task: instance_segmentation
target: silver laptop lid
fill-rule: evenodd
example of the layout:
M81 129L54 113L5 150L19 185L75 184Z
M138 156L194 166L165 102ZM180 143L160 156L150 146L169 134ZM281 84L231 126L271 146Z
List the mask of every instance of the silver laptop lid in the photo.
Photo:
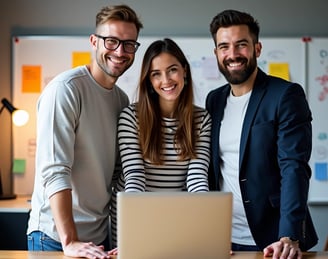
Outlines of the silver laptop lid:
M186 258L190 259L203 258L209 259L213 258L221 259L230 258L231 238L232 194L223 192L190 193L186 192L158 192L128 193L122 192L118 194L117 202L118 220L118 259L158 259L177 258L182 259Z

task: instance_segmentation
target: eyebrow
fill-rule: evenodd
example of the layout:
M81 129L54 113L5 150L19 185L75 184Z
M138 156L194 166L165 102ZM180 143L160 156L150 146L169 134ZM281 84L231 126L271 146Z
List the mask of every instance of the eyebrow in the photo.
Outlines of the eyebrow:
M166 70L171 68L174 67L179 66L179 65L174 63L174 64L171 65L166 68ZM153 69L155 70L150 70L150 73L160 71L160 69Z
M110 35L108 36L104 36L100 34L94 33L95 36L99 37L105 39L103 40L110 38L118 40L125 42L129 42L129 41L133 42L137 42L137 40L133 39L124 39L124 40L118 37Z
M238 44L246 42L246 43L250 42L246 39L242 39L237 41L233 44ZM224 42L220 42L222 43L217 44L217 47L224 45L228 45L230 43Z

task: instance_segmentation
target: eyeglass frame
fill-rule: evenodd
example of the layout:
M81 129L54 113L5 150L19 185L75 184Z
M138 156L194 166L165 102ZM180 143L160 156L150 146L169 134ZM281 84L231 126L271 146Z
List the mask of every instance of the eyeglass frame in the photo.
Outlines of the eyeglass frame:
M139 42L132 40L121 40L116 37L110 36L103 36L98 34L94 34L96 37L102 39L104 42L104 47L108 50L115 50L122 44L124 52L131 54L137 53L136 52L141 44ZM110 48L106 47L106 40L109 39L116 40L118 43L116 47L114 48ZM133 52L127 51L126 52L125 45L127 43L133 44L135 49L134 50Z

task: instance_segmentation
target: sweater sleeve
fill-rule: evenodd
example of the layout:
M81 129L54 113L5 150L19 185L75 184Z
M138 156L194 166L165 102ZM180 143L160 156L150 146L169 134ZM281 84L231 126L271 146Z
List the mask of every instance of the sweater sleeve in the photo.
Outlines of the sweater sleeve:
M196 149L196 158L190 160L188 169L187 182L187 188L189 192L205 192L209 190L208 183L208 171L210 159L210 148L211 126L211 118L208 112L199 110L201 111L196 111L195 119L196 125L196 132L198 132L198 136L195 147Z
M141 192L145 191L145 172L144 163L143 159L138 138L138 131L137 120L134 108L134 106L130 106L125 109L122 112L119 119L118 130L118 137L119 147L122 164L124 180L125 180L125 192Z

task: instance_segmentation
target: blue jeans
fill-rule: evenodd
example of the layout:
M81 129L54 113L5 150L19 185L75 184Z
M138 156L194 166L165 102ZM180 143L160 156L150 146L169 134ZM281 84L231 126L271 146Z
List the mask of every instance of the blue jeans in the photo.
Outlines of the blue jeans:
M54 240L44 233L40 231L35 231L27 235L28 249L30 251L63 251L61 243Z
M260 250L257 246L245 245L244 245L233 243L231 245L231 250L234 251L260 251Z
M28 250L31 251L63 251L61 243L54 240L44 233L40 231L35 231L27 235ZM100 244L98 245L103 245L105 251L109 251L109 237L107 236L105 240Z

